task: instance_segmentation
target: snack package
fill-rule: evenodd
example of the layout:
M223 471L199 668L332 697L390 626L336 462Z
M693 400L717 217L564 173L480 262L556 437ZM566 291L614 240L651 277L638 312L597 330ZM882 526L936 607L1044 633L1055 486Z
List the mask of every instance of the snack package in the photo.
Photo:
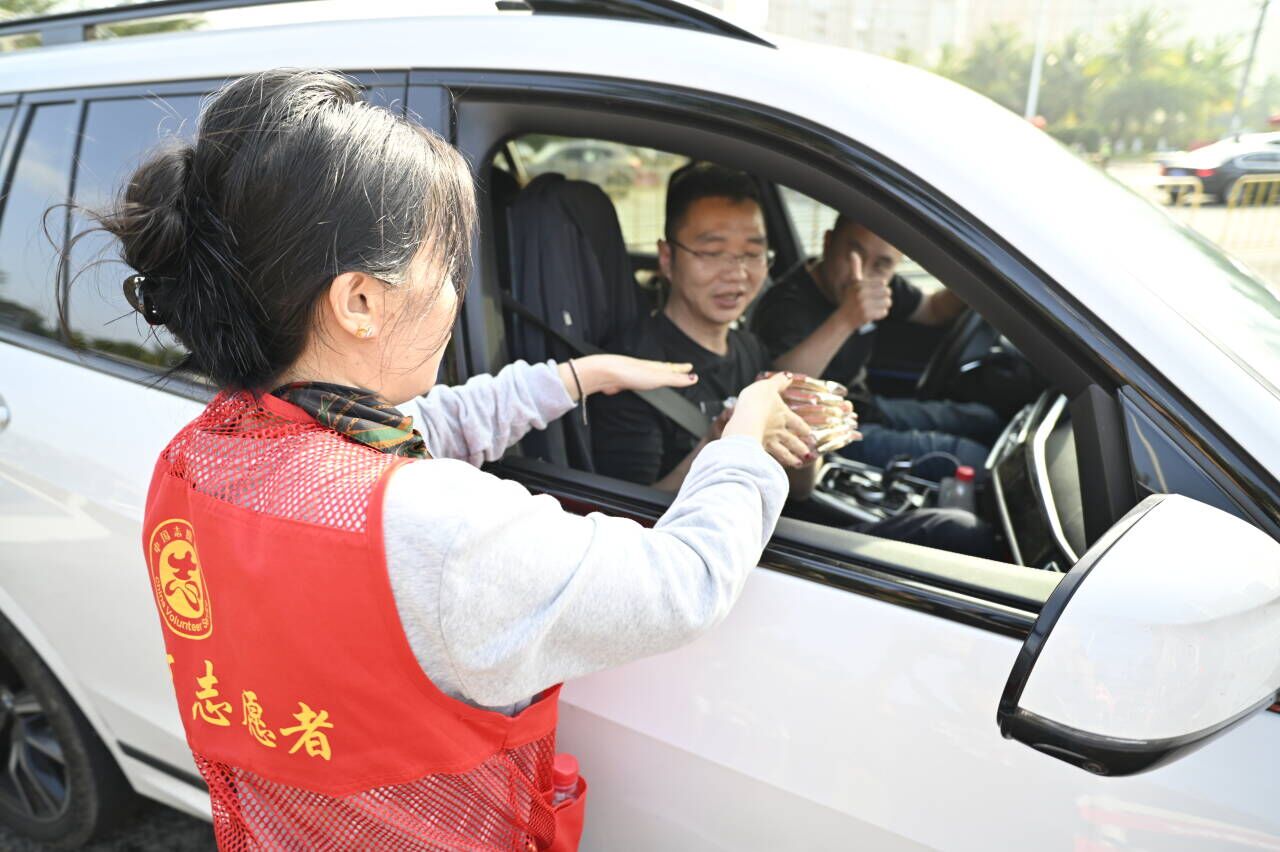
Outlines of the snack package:
M846 398L848 389L839 383L817 379L797 373L793 380L781 393L786 404L810 426L812 436L816 443L816 452L821 454L839 449L862 437L857 430L857 418L852 405ZM775 372L765 372L757 375L757 380L773 376Z

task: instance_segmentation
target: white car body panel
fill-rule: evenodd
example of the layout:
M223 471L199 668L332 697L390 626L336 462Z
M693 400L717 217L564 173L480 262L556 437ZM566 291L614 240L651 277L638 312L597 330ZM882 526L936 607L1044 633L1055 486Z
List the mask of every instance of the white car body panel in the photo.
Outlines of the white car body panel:
M193 401L110 376L0 341L1 391L13 418L0 437L0 470L8 494L0 521L0 586L5 615L19 625L120 758L117 742L127 743L195 774L167 669L160 626L141 553L141 524L151 469L164 445L203 408Z
M1020 642L869 597L768 571L757 571L726 623L690 647L566 685L561 748L578 754L592 789L584 849L946 849L1280 848L1280 812L1274 807L1280 715L1259 716L1174 765L1134 778L1098 779L999 737L995 708ZM423 68L565 72L678 85L776 106L847 136L901 164L968 209L1096 314L1269 470L1280 470L1280 401L1166 303L1156 284L1180 281L1189 262L1184 254L1130 256L1149 234L1119 190L1102 210L1086 191L1098 178L1037 130L960 87L887 60L809 45L773 50L729 39L636 23L516 16L342 22L131 39L26 52L0 58L0 91L59 88L234 76L272 64L367 69ZM191 769L140 550L140 524L150 470L161 447L200 407L195 403L0 342L1 389L15 416L0 438L0 474L40 470L23 506L45 526L7 525L0 580L6 614L43 632L42 651L110 745L121 739L176 767ZM138 789L189 811L202 807L200 793L132 759L123 764ZM69 585L93 600L67 618Z
M1159 770L1128 778L1097 778L1000 736L995 709L1022 642L774 572L757 571L728 619L709 635L684 649L565 685L560 747L578 755L591 787L585 850L634 849L627 838L662 839L668 848L687 850L775 849L816 850L928 848L964 850L1070 848L1077 842L1114 841L1120 822L1083 810L1107 799L1118 813L1151 813L1147 829L1129 834L1135 848L1204 849L1177 839L1187 821L1208 820L1217 836L1267 838L1261 848L1280 848L1280 817L1266 788L1280 773L1262 754L1275 752L1280 721L1273 713L1250 721L1200 751ZM1235 848L1220 838L1213 848Z

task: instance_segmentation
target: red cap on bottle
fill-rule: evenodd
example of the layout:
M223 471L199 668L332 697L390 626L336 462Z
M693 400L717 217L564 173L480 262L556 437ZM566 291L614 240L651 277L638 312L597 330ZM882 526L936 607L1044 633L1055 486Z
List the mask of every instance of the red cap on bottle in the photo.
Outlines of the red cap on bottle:
M577 785L579 774L579 763L573 755L566 753L556 753L553 762L553 784L560 789Z
M963 482L972 482L975 478L975 471L973 467L965 465L959 465L955 471L955 480Z

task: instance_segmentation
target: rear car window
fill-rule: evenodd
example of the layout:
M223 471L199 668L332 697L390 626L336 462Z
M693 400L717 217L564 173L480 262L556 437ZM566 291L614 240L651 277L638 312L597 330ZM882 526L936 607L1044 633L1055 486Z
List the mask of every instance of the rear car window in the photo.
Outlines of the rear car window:
M67 198L79 106L73 103L39 105L29 113L21 146L9 185L0 223L0 325L51 337L57 336L57 315L53 283L56 272L58 244L65 238L66 208L55 208Z
M75 166L74 196L78 209L105 210L121 195L132 172L156 147L193 137L201 98L191 95L163 98L138 98L92 101L87 106L83 135ZM122 283L133 271L119 259L119 247L110 235L97 230L76 241L71 253L71 271L78 277L71 289L69 312L72 328L80 342L98 352L164 368L177 363L186 353L179 343L163 329L154 329L132 310L123 296ZM72 217L73 234L81 232L94 223L78 210Z

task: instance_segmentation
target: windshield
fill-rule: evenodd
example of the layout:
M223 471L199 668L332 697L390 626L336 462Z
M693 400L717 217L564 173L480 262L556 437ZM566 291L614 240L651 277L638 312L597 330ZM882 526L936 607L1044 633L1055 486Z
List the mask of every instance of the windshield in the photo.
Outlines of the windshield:
M1113 188L1106 193L1107 201L1125 199L1124 203L1105 205L1105 212L1095 209L1096 226L1117 228L1116 233L1123 234L1123 264L1172 308L1276 396L1280 398L1280 289L1238 260L1227 255L1205 237L1175 220L1166 212L1127 188L1117 194L1118 181L1109 180Z

